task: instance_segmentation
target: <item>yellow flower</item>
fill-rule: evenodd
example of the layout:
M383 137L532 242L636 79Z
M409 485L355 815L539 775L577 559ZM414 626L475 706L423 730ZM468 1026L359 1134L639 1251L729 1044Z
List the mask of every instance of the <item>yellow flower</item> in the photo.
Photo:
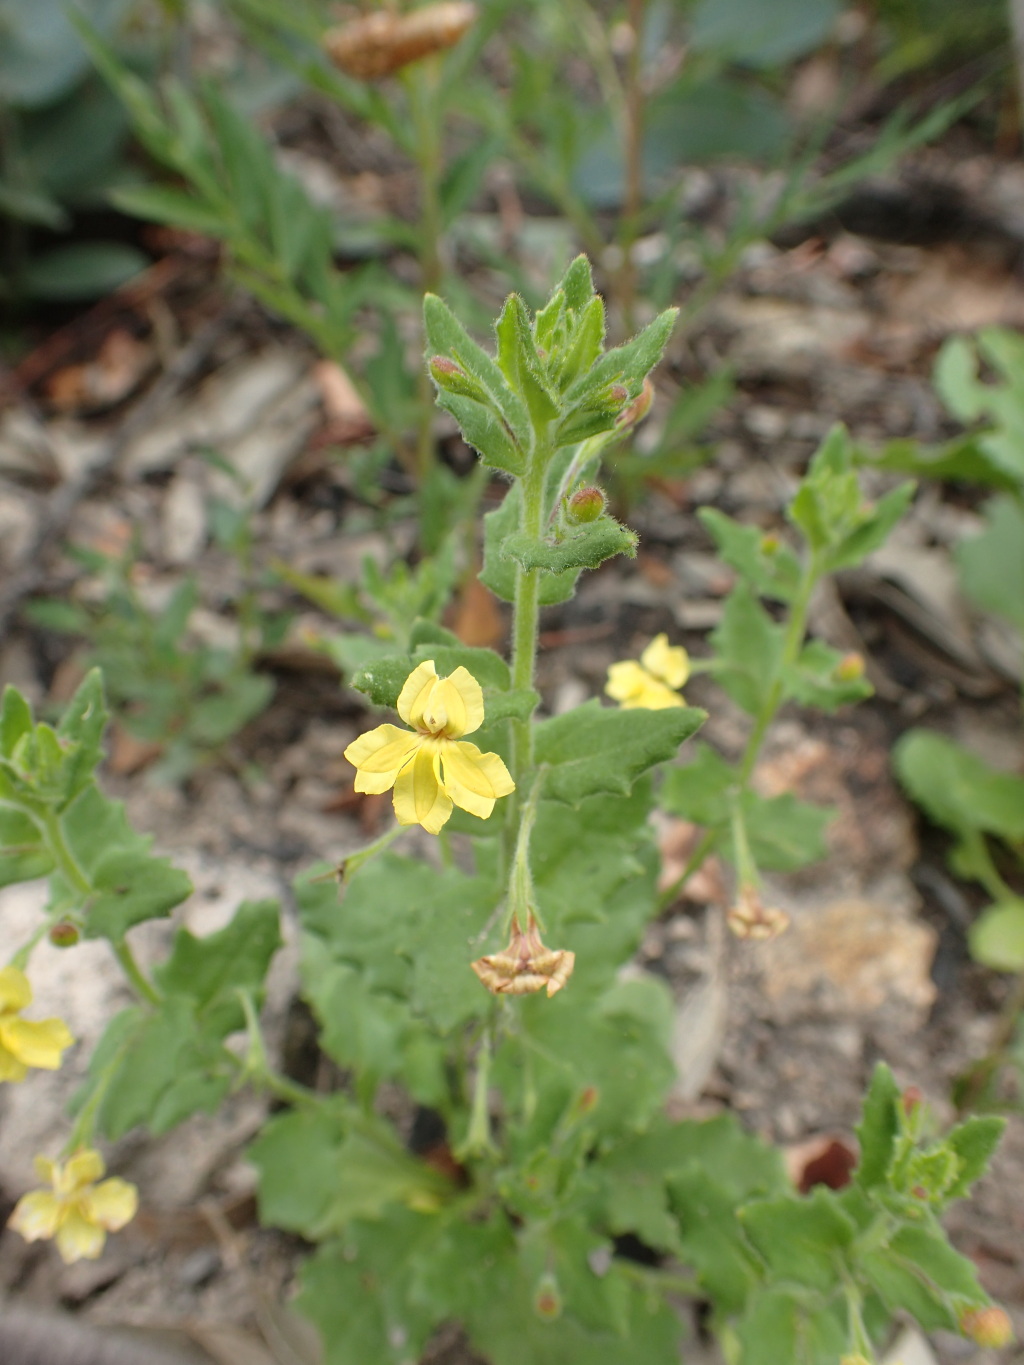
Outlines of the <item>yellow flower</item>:
M669 646L666 633L655 637L641 654L640 662L631 659L610 665L605 692L625 709L636 708L661 709L685 705L684 700L677 690L682 687L688 678L690 669L688 655L682 647Z
M53 1189L30 1192L20 1199L8 1223L28 1241L54 1238L63 1261L69 1264L80 1259L96 1259L102 1252L107 1232L120 1230L134 1217L139 1204L136 1187L118 1177L96 1183L106 1170L99 1152L82 1148L64 1164L37 1156L34 1166L41 1179L49 1181Z
M495 753L482 753L476 745L462 740L462 736L477 730L485 718L481 686L465 667L458 667L449 677L438 677L433 660L421 663L407 678L397 702L398 713L412 728L411 732L386 723L359 737L345 751L345 757L357 768L355 791L380 794L394 787L393 805L400 825L421 824L428 832L437 834L451 816L453 804L483 819L491 815L496 799L512 792L515 785L502 759Z
M517 916L512 919L510 942L503 952L476 960L470 964L480 981L494 994L522 994L538 992L546 987L549 998L565 986L574 969L575 955L572 951L548 949L543 943L534 917L530 913L526 933L521 930Z
M73 1044L74 1039L64 1022L55 1017L36 1022L21 1019L20 1012L32 1001L32 989L27 977L17 968L9 966L0 969L0 1081L22 1081L29 1067L55 1070L61 1066L61 1052Z

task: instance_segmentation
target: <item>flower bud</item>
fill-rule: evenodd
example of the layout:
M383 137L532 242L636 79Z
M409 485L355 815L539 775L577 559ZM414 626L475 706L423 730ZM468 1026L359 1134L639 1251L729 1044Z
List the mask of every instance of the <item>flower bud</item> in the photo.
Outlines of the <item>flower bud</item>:
M760 544L760 549L763 554L770 557L778 553L781 546L781 542L779 536L774 533L767 533L762 538Z
M619 414L616 424L620 429L635 425L645 418L649 412L652 405L655 390L652 380L648 376L644 381L641 392L627 408ZM623 402L627 395L623 389Z
M428 369L434 381L440 389L471 398L479 402L487 402L487 395L479 382L465 371L458 363L449 357L438 355L428 358Z
M917 1085L909 1085L903 1091L901 1097L901 1103L903 1111L907 1118L912 1118L923 1103L923 1093Z
M1015 1339L1014 1331L1008 1314L1000 1307L992 1305L988 1307L962 1310L959 1315L959 1324L961 1332L976 1343L984 1347L999 1348L1009 1344Z
M577 490L570 498L566 510L568 520L575 525L595 522L603 513L606 505L606 498L604 492L596 486L586 486Z
M551 1321L560 1317L562 1310L562 1297L558 1283L554 1275L549 1272L540 1277L535 1288L533 1302L535 1311L539 1317Z
M851 682L860 680L865 674L865 663L863 657L858 652L850 652L845 655L835 667L833 675L835 680L841 682Z
M48 935L50 943L56 947L63 948L74 947L80 940L80 931L75 924L67 920L61 920L52 926Z

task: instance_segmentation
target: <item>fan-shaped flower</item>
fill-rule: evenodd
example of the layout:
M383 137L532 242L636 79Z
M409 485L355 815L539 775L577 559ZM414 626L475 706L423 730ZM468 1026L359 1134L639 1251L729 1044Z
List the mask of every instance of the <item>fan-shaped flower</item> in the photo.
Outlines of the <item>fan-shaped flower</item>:
M399 824L420 824L429 832L437 834L449 818L455 805L483 819L491 815L496 799L513 792L515 784L501 758L461 739L479 728L485 718L481 685L464 666L457 667L449 677L439 677L432 659L420 664L407 678L397 702L398 715L413 729L407 730L386 723L356 739L345 751L345 757L357 768L356 792L381 793L394 788L393 804Z
M534 993L546 988L549 999L564 986L574 970L575 955L572 951L551 949L543 944L534 916L530 913L526 933L522 931L517 917L512 920L510 942L503 952L481 958L471 963L472 968L484 985L494 994L521 994Z
M0 969L0 1081L22 1081L30 1067L54 1070L61 1066L61 1053L75 1041L63 1020L55 1017L31 1022L20 1017L21 1012L32 1002L31 984L23 972L11 965Z
M669 646L667 636L664 632L655 637L644 650L639 661L627 660L610 665L605 692L625 709L636 708L657 709L684 706L684 700L677 690L685 684L690 672L689 659L685 648Z
M28 1241L54 1238L63 1261L69 1264L81 1259L96 1259L102 1252L108 1232L122 1229L135 1215L139 1203L136 1187L117 1177L98 1182L106 1170L101 1154L91 1149L80 1149L65 1164L37 1156L34 1163L38 1176L50 1183L52 1189L31 1191L20 1199L9 1220L9 1225Z

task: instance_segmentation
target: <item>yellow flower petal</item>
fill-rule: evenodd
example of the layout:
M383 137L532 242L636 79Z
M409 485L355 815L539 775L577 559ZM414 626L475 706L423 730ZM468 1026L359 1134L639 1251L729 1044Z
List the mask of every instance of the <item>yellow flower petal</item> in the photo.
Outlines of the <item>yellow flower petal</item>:
M688 653L681 647L669 646L666 634L662 633L655 637L641 654L640 664L656 679L675 689L681 688L689 678L690 667Z
M414 728L421 728L423 708L428 702L437 680L436 668L432 659L420 664L408 677L397 700L396 708L401 718Z
M605 689L607 695L624 705L633 701L634 698L642 694L651 678L635 659L612 664L608 670L608 679Z
M34 1191L23 1196L18 1202L8 1221L8 1225L28 1241L51 1238L55 1235L60 1219L62 1205L50 1191Z
M26 1065L15 1056L4 1044L5 1025L0 1021L0 1082L20 1082L26 1077L28 1069Z
M395 783L393 802L398 822L404 825L419 823L430 833L438 833L449 818L452 810L452 802L441 785L439 773L439 755L435 741L423 741L411 762L406 764Z
M80 1203L84 1216L90 1221L98 1224L109 1231L117 1231L133 1219L138 1209L138 1192L135 1186L119 1178L115 1177L104 1181L82 1195Z
M648 709L665 709L671 707L682 707L685 703L680 695L655 678L635 661L625 661L610 665L605 693L620 703L623 709L643 708Z
M25 1008L32 1001L32 991L30 983L24 973L12 966L0 967L0 1012L16 1012Z
M72 1205L66 1209L56 1233L56 1244L61 1257L67 1265L82 1259L97 1259L102 1252L106 1239L106 1232L102 1227L89 1221L79 1209Z
M357 769L355 791L377 793L389 790L412 753L421 741L421 736L389 724L384 724L356 739L345 749L345 756Z
M52 1018L36 1022L20 1019L8 1020L0 1026L0 1033L4 1048L27 1066L45 1069L58 1069L61 1064L61 1053L73 1044L74 1039L64 1022L58 1018Z
M445 791L456 805L481 818L488 818L492 812L496 798L507 795L514 789L514 783L504 763L497 754L481 752L477 746L467 741L448 743L441 751L442 772Z
M55 1186L59 1192L72 1192L80 1190L101 1178L105 1172L105 1164L100 1153L92 1149L84 1148L77 1152L62 1167L57 1167Z
M59 1169L59 1164L44 1156L38 1155L33 1159L33 1166L37 1174L42 1181L51 1184L55 1183L56 1175Z
M423 712L423 726L434 734L444 734L446 738L457 739L479 728L484 719L484 704L481 686L465 667L459 665L447 678L439 679Z

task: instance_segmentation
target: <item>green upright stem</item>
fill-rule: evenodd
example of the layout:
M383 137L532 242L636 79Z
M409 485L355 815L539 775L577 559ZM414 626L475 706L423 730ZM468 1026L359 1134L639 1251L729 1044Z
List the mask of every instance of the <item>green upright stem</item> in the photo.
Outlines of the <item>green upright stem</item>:
M515 690L529 690L533 687L539 625L540 569L528 570L519 565L516 574L513 628L512 686ZM520 483L523 502L521 531L532 538L539 539L543 530L545 473L550 451L534 450L530 468ZM514 721L512 727L512 774L518 789L532 765L532 720L528 718Z
M768 729L781 703L783 691L783 674L796 660L803 644L810 601L819 577L817 557L812 554L804 570L796 595L792 604L781 656L772 684L757 717L740 763L738 778L740 790L746 789L757 761Z
M65 838L59 817L50 809L38 817L47 846L59 872L81 897L86 902L94 893L95 889L76 859ZM117 941L111 940L112 948L129 982L142 998L153 1004L159 1003L161 996L142 971L124 938Z
M131 949L125 940L111 941L116 958L130 983L140 996L152 1004L159 1004L162 997L142 971Z

